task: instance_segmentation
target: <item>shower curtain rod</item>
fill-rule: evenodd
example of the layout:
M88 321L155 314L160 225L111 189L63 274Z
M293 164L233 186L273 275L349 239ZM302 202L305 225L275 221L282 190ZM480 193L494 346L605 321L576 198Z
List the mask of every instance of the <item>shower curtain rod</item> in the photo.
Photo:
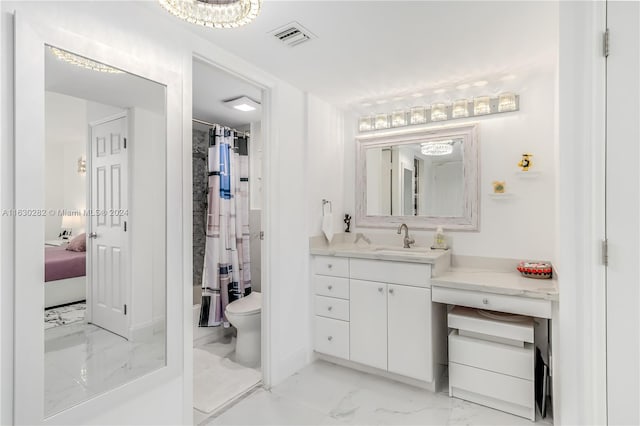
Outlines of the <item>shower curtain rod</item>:
M193 118L191 122L194 122L213 127L215 126L228 128L227 126L220 125L215 123L212 123L197 119ZM250 138L250 134L249 132L241 131L238 130L233 128L229 128L229 129L235 132L239 135L245 136L249 136Z

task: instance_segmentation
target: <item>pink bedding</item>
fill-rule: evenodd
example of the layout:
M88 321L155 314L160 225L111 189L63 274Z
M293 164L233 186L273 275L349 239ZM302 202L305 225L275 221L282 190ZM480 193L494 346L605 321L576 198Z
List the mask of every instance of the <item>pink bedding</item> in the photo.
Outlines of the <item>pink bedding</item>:
M60 280L70 278L86 276L86 252L67 251L64 246L60 247L45 247L45 282Z

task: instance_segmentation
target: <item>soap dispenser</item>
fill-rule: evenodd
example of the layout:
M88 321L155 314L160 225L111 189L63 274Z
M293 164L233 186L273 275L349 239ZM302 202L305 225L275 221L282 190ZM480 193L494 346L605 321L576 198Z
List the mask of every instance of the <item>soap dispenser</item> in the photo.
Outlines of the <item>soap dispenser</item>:
M439 226L436 231L431 249L439 249L446 250L447 248L446 242L443 230L441 226Z

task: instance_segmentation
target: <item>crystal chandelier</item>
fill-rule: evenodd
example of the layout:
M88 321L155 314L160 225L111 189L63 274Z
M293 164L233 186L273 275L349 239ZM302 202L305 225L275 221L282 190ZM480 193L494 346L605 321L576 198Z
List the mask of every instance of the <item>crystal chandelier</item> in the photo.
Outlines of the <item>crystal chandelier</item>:
M235 28L249 23L256 18L260 10L262 0L159 0L159 3L172 14L188 22L212 28Z
M451 154L453 151L453 140L446 141L422 143L421 150L422 154L429 156L441 156Z
M101 72L117 74L124 72L117 69L109 66L69 52L62 50L52 46L49 46L49 48L54 55L61 60L65 61L72 64L88 69Z

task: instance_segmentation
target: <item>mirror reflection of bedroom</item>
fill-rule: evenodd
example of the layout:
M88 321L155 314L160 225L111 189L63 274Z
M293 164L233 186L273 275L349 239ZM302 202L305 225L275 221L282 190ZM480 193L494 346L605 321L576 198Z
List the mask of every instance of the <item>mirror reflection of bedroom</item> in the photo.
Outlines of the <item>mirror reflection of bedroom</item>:
M166 131L164 86L53 47L46 47L45 52L45 200L46 216L44 233L45 413L51 415L148 373L165 365L165 250L166 230L164 214L156 214L165 211Z

